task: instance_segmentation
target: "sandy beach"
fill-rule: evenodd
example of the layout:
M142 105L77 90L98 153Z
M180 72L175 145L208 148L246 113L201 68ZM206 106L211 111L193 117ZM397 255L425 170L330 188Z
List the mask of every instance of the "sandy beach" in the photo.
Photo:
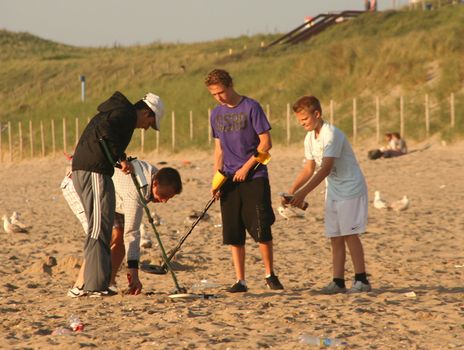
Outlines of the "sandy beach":
M74 349L87 348L112 349L302 349L308 346L298 342L301 334L338 338L346 342L345 349L464 349L464 218L463 214L464 142L447 146L433 140L430 148L397 158L372 161L366 158L368 146L354 148L369 187L369 231L362 237L372 292L366 294L329 296L320 294L319 290L332 279L330 244L323 234L323 184L307 198L310 205L305 217L286 219L278 215L279 192L286 191L303 164L303 147L274 145L269 166L274 208L277 219L273 227L276 272L285 287L285 291L270 291L264 284L264 270L257 246L248 238L246 263L249 292L237 295L227 293L224 289L235 281L229 249L222 245L219 206L215 203L209 211L210 218L197 226L176 257L175 265L179 283L190 291L203 292L194 288L204 279L216 286L202 291L215 296L208 299L173 300L167 297L174 287L171 276L142 273L143 293L138 296L118 295L105 298L68 298L65 293L74 281L81 260L84 237L81 227L62 196L59 184L65 173L66 159L61 157L10 164L2 162L0 172L0 213L10 215L14 211L19 211L24 222L33 226L28 233L8 234L1 230L0 267L0 349ZM193 210L202 210L209 199L212 173L212 151L175 154L152 154L142 158L155 164L161 161L180 170L184 185L183 193L166 204L149 205L163 220L158 228L166 248L171 249L192 224L186 219ZM389 203L408 195L411 207L401 212L375 209L371 203L377 189ZM56 330L69 325L68 318L73 314L78 315L85 327L83 331L60 335L51 334ZM156 244L151 248L142 250L141 262L158 264L160 254ZM354 274L348 259L346 277L349 287ZM118 276L119 288L125 287L125 272L123 268ZM411 144L410 149L420 149L424 144Z

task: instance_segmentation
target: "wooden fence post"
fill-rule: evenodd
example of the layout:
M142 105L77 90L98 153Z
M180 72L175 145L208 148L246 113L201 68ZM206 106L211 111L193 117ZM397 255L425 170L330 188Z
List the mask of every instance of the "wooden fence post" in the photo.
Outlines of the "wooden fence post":
M403 96L400 96L400 132L401 138L404 138L405 136L404 119L404 100Z
M357 103L356 98L353 98L353 144L356 144L357 138Z
M430 137L429 136L430 130L430 123L429 104L429 96L427 93L425 96L425 120L426 134L426 138Z
M9 161L12 162L12 135L11 126L11 122L8 122L8 131L9 147Z
M144 149L145 135L145 128L144 130L142 127L140 136L141 138L141 147L140 151L142 155L144 153Z
M3 161L2 142L2 136L3 126L1 122L0 123L0 163L4 162Z
M334 123L334 102L331 98L330 103L330 118L329 120L331 125L335 124Z
M66 124L66 120L67 119L63 118L63 151L66 152L67 148L67 139Z
M286 137L287 147L290 143L291 136L290 125L290 105L291 104L287 103L286 121L287 127L287 139Z
M33 158L34 156L34 138L33 129L32 120L29 120L29 133L30 151L30 157Z
M159 136L160 138L159 133L159 131L157 130L155 130L156 136L156 152L158 155L159 151L159 140L160 142Z
M18 127L19 145L19 160L22 160L23 150L22 130L22 123L20 122L18 123Z
M190 141L193 141L193 113L190 109L189 116L190 133L189 136L190 134Z
M176 144L175 139L175 113L176 112L172 111L172 151L176 150L175 149L175 142Z
M451 93L450 100L450 124L453 129L455 126L455 100L454 93Z
M76 147L78 143L79 139L79 120L76 116L75 121L75 144L74 146Z
M56 154L56 147L55 130L55 126L54 119L52 119L51 122L52 141L52 152L54 158Z
M42 157L45 157L45 148L44 131L43 123L44 122L40 121L40 127L41 143L41 147Z
M377 96L375 100L376 102L376 141L378 145L380 142L380 100L378 96Z

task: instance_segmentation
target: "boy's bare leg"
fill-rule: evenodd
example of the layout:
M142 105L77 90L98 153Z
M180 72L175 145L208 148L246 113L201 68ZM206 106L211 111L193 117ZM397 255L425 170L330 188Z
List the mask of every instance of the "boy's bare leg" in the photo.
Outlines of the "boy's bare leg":
M112 269L110 285L115 285L116 283L115 279L118 271L121 265L125 255L125 248L124 244L123 235L124 234L123 229L118 227L114 227L112 231L112 238L110 246L111 251Z
M82 289L84 284L84 279L85 263L85 259L84 259L81 266L79 271L78 276L74 284L74 287L79 287L77 288Z
M245 280L245 246L243 245L231 245L231 249L233 262L235 270L237 280Z
M345 265L346 254L345 247L345 240L343 236L338 237L332 237L331 240L332 251L333 265L333 278L339 278L344 279Z
M265 270L266 276L270 275L273 271L273 242L271 239L271 241L259 243L259 247L262 257L265 268Z
M365 272L365 264L363 248L359 235L353 234L354 235L345 236L345 239L348 246L353 264L354 270L356 274L363 273Z

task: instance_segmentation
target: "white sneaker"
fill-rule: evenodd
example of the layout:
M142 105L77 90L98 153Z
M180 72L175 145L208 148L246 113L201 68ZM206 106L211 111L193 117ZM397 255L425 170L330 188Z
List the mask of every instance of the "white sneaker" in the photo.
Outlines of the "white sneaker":
M348 293L355 293L370 292L372 289L370 284L366 284L360 281L354 281L353 285L352 286L348 291Z
M75 286L75 287L72 288L68 290L67 295L67 296L72 298L76 298L89 295L88 294L87 291L86 291Z
M321 293L326 294L333 294L344 293L347 291L346 288L342 288L337 285L334 281L331 281L329 284L321 289Z

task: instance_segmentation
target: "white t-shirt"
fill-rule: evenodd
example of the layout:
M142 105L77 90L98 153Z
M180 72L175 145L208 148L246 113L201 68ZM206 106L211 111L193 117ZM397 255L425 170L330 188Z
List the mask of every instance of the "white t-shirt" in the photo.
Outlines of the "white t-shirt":
M112 178L116 191L116 203L115 212L124 215L124 241L126 249L127 260L139 260L140 256L140 225L143 219L144 208L136 188L130 175L125 174L117 169ZM141 165L148 186L141 189L142 194L147 202L151 200L151 182L152 176L159 170L147 162L139 160L134 160Z
M331 171L326 180L326 189L327 199L338 200L343 200L355 198L363 195L367 193L367 188L365 180L352 149L345 135L339 129L325 122L324 123L316 140L314 131L308 132L304 140L305 156L308 160L314 160L319 168L324 157L334 157L334 163Z

